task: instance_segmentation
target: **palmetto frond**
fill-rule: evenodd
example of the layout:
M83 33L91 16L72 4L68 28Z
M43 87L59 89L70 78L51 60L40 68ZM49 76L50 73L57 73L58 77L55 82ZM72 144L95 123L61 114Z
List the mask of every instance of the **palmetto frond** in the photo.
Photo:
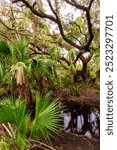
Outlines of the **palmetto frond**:
M35 118L32 123L31 128L32 126L32 136L36 136L43 137L47 140L49 140L49 136L50 137L52 132L58 133L56 132L60 131L58 130L60 126L60 124L59 124L61 119L60 116L61 109L59 107L59 102L60 101L56 100L51 101L50 97L50 93L48 93L44 96L40 95L42 94L37 94L36 97L36 103L35 114Z
M38 76L42 77L48 74L48 67L47 63L42 60L40 60L32 59L32 61L30 65L30 69L33 73L36 72L34 73L39 75Z
M35 115L33 120L31 121L29 113L27 113L26 106L26 102L21 99L12 97L4 98L4 99L0 101L0 123L10 123L15 130L16 132L15 139L14 139L17 145L20 149L22 149L26 146L27 136L28 134L30 138L37 137L44 138L47 140L49 140L50 136L51 136L52 132L58 133L59 131L60 124L61 118L60 116L61 108L59 108L59 101L57 100L51 100L50 93L48 93L45 95L38 94L37 93L36 98Z
M12 58L15 60L13 61L19 62L24 61L22 62L26 61L26 60L28 53L26 47L27 49L28 43L26 39L22 39L18 41L16 40L12 41L11 45L10 43L11 54L12 52Z
M9 122L16 126L18 130L19 129L20 131L20 128L23 124L25 119L27 120L26 106L25 102L21 99L10 97L6 98L2 100L1 99L0 106L0 122L5 123ZM25 125L24 128L26 127Z
M16 136L14 140L16 140L17 146L22 149L25 147L26 143L26 134L27 134L29 130L30 118L29 114L26 113L26 105L24 101L20 99L16 98L18 99L11 97L7 97L9 98L6 98L2 100L1 99L0 106L0 122L3 123L8 123L8 121L11 125L12 124L16 131Z

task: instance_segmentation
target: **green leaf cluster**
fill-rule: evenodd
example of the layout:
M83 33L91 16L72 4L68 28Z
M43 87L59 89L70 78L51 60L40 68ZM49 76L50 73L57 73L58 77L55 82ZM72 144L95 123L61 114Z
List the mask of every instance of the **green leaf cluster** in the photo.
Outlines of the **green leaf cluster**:
M30 140L30 139L38 137L40 138L44 138L46 140L50 141L50 136L52 136L52 133L58 133L59 131L60 124L59 124L61 120L60 116L61 108L59 108L59 101L57 100L53 100L52 102L51 98L50 93L48 93L45 95L37 94L36 97L36 103L35 110L35 114L33 119L31 119L31 113L28 112L27 109L25 101L19 98L11 97L4 98L4 99L0 101L0 123L10 123L12 127L12 130L10 131L12 136L12 143L16 144L18 148L19 147L22 150L24 149Z

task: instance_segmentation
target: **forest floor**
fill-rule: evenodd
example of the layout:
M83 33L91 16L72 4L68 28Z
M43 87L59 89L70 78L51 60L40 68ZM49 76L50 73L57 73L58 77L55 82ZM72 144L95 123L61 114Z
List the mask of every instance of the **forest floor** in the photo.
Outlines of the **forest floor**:
M100 141L98 137L98 139L96 138L90 138L92 139L87 138L82 135L81 135L74 133L69 133L63 132L59 135L55 135L54 138L51 139L51 143L52 142L50 146L53 147L53 150L100 150ZM33 150L44 150L40 148L39 149L38 145L30 149ZM3 133L2 134L3 136Z
M51 148L51 150L100 150L100 141L98 137L98 139L96 138L90 138L92 139L87 138L82 135L77 134L73 133L68 133L62 132L61 135L55 135L54 138L51 139L51 143L52 141L51 146L50 144L48 145L47 143L46 143L48 146L50 145ZM32 148L30 149L33 150L44 150L43 148L41 149L38 145Z
M56 135L55 137L52 141L53 147L57 150L100 150L100 140L95 138L90 139L83 136L84 135L80 135L73 133L66 133L64 131L61 135L61 136Z

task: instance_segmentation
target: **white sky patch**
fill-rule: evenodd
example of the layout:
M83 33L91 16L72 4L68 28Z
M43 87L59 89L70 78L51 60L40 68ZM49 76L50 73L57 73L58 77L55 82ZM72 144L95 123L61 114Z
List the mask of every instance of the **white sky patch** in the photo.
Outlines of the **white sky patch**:
M7 4L11 4L11 1L9 0L5 0L5 1Z
M67 56L69 52L64 48L60 49L62 50L61 53L64 57L68 57Z

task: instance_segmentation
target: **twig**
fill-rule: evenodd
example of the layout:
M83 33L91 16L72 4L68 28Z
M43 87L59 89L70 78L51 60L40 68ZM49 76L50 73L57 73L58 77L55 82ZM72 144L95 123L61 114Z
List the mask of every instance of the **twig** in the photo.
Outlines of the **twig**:
M11 42L11 39L9 38L5 35L1 33L0 34L0 35L4 37L6 39Z
M39 147L37 148L40 148L44 150L48 150L48 148L43 147L39 145L35 145L31 147L31 149Z
M3 122L2 125L5 129L11 138L13 137L12 133L11 132L8 128Z
M8 121L8 126L13 136L15 137L15 133L10 123Z
M54 148L42 142L34 140L31 139L30 142L32 142L37 143L46 147L51 150L56 150Z

